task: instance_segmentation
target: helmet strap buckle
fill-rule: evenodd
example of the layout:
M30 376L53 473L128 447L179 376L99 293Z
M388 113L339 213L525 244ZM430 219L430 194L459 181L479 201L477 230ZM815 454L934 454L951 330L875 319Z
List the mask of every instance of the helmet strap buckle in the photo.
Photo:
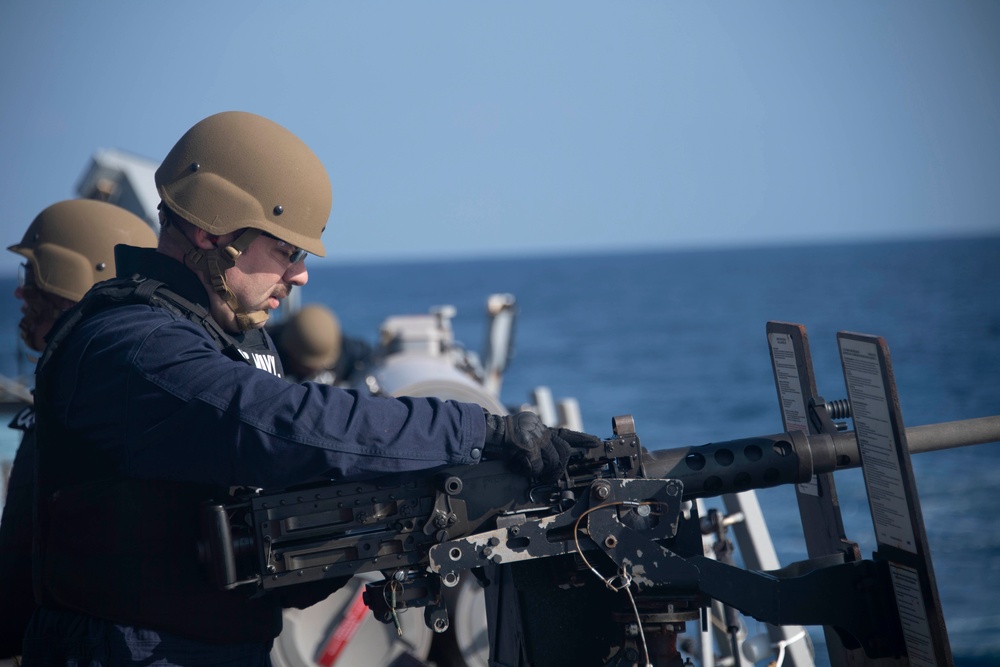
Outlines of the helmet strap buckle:
M247 228L240 236L236 238L229 244L220 250L220 255L223 251L234 266L237 258L242 255L249 246L263 231L255 228Z

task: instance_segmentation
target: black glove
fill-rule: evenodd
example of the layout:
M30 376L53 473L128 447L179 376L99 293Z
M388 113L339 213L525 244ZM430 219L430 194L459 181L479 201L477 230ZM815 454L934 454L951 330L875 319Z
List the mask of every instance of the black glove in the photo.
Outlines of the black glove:
M601 445L602 441L595 436L562 428L552 429L544 425L538 415L532 412L526 411L504 416L486 413L486 436L484 446L484 457L506 459L520 473L547 482L555 480L565 470L567 463L577 448L590 449Z

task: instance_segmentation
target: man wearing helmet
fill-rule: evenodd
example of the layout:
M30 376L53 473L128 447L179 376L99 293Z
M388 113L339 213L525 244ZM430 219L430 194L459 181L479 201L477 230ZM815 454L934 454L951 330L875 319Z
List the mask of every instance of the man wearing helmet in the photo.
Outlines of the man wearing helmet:
M44 209L29 226L20 242L7 248L27 260L19 268L19 284L14 296L23 301L23 317L19 325L21 337L30 349L39 352L45 348L44 337L63 311L81 299L94 283L115 277L114 246L120 243L151 248L156 246L157 237L149 225L125 209L99 201L83 199L58 202Z
M152 248L157 244L157 236L143 220L119 207L93 200L68 200L51 205L38 214L25 232L21 241L8 249L26 259L19 269L19 282L14 296L23 302L19 333L29 349L41 353L45 347L45 336L65 310L80 300L92 285L115 275L114 245L122 243ZM31 578L33 468L35 459L34 410L30 406L18 413L9 426L24 432L16 454L0 527L0 590L5 591L0 608L0 659L20 655L23 634L35 606Z
M175 144L155 174L161 200L161 236L157 250L118 248L118 278L96 288L55 326L37 371L36 402L39 414L38 521L41 527L36 590L41 601L24 638L24 665L268 665L271 642L281 629L281 607L311 605L330 590L249 598L241 591L219 591L206 581L196 554L198 507L234 487L283 487L329 479L348 479L455 464L473 464L485 457L503 457L524 474L545 479L559 473L575 447L593 447L600 441L584 434L545 428L534 414L486 415L478 405L433 399L376 397L317 383L287 383L264 324L289 291L306 283L305 253L325 254L320 238L331 208L330 180L316 155L288 130L264 118L244 112L224 112L199 121Z
M347 386L371 362L372 347L364 340L344 335L337 315L323 304L308 304L283 321L269 328L269 333L275 342L287 379L298 381L310 381Z

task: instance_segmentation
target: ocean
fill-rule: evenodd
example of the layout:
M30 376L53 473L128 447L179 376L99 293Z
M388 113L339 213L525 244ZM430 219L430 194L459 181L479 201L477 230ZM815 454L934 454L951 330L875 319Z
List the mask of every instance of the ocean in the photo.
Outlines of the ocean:
M470 350L481 351L485 339L485 299L492 293L511 293L517 300L515 354L504 377L501 398L511 407L529 401L534 388L547 386L556 398L573 397L579 402L586 431L608 438L613 415L632 414L645 447L659 449L775 433L783 430L764 329L768 320L800 323L808 330L819 392L827 400L847 397L835 339L838 330L881 335L889 346L905 425L912 426L1000 414L1000 236L989 238L828 244L811 246L615 253L549 257L321 265L312 269L301 303L321 302L336 310L346 334L376 342L380 323L389 315L425 313L437 305L455 306L454 337ZM1000 443L915 455L913 464L951 645L958 665L1000 664L1000 514L992 506L1000 486ZM758 492L778 556L783 564L806 558L793 489L782 487ZM835 475L848 535L868 558L876 546L860 470ZM16 353L17 304L13 298L14 277L8 277L0 329L11 332L0 346L0 372L10 377L30 372L30 364ZM809 632L818 646L817 665L827 665L819 631ZM0 443L0 460L11 453L11 445Z

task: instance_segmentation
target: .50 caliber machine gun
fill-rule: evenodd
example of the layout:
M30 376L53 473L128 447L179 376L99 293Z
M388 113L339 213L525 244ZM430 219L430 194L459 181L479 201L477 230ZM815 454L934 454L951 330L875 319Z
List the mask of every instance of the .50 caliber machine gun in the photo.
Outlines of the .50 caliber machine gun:
M689 620L707 626L712 600L772 625L823 625L839 656L854 655L852 665L888 658L902 664L950 664L951 657L909 464L910 453L1000 440L1000 416L904 429L883 341L854 334L839 334L850 400L830 406L814 395L803 329L772 322L768 329L787 433L648 452L640 443L631 415L612 419L614 435L597 448L577 454L557 482L539 486L496 461L363 481L333 483L271 492L252 491L204 508L202 549L217 585L229 589L244 586L258 592L378 571L384 579L366 585L365 602L380 621L397 624L400 611L422 606L427 626L440 634L450 627L444 590L458 585L462 571L471 571L486 588L492 655L504 665L682 665L676 640ZM832 526L829 549L807 531L811 558L770 572L746 570L705 555L697 499L797 483L804 523L813 501L830 500L834 470L863 466L880 550L868 560ZM854 418L854 432L831 420ZM802 487L819 483L819 493Z
M847 646L861 646L870 657L899 655L904 649L886 564L833 557L800 563L777 572L751 572L704 557L694 498L806 481L814 474L859 465L858 449L851 431L837 436L810 436L797 432L653 452L644 452L629 416L614 418L615 435L600 448L579 454L556 484L537 487L499 462L442 469L422 475L340 483L269 493L252 493L228 503L205 508L205 533L217 584L226 588L248 584L265 590L374 571L382 572L386 580L368 586L366 601L378 618L390 623L400 608L423 606L428 626L441 633L449 627L440 587L457 585L461 571L540 561L523 578L536 580L536 589L562 592L559 614L546 602L546 634L574 640L558 642L558 659L546 662L544 637L525 636L538 664L632 664L642 644L658 654L675 652L675 635L713 598L758 619L775 624L831 625L839 630ZM956 423L910 429L918 447L946 440ZM571 623L572 635L554 629L583 598L607 598ZM988 440L997 420L967 423ZM610 645L634 659L607 663L603 654ZM567 652L580 652L580 661L567 661ZM544 588L537 585L540 577L551 577ZM609 627L617 628L618 638L607 636ZM538 567L548 557L561 558Z

